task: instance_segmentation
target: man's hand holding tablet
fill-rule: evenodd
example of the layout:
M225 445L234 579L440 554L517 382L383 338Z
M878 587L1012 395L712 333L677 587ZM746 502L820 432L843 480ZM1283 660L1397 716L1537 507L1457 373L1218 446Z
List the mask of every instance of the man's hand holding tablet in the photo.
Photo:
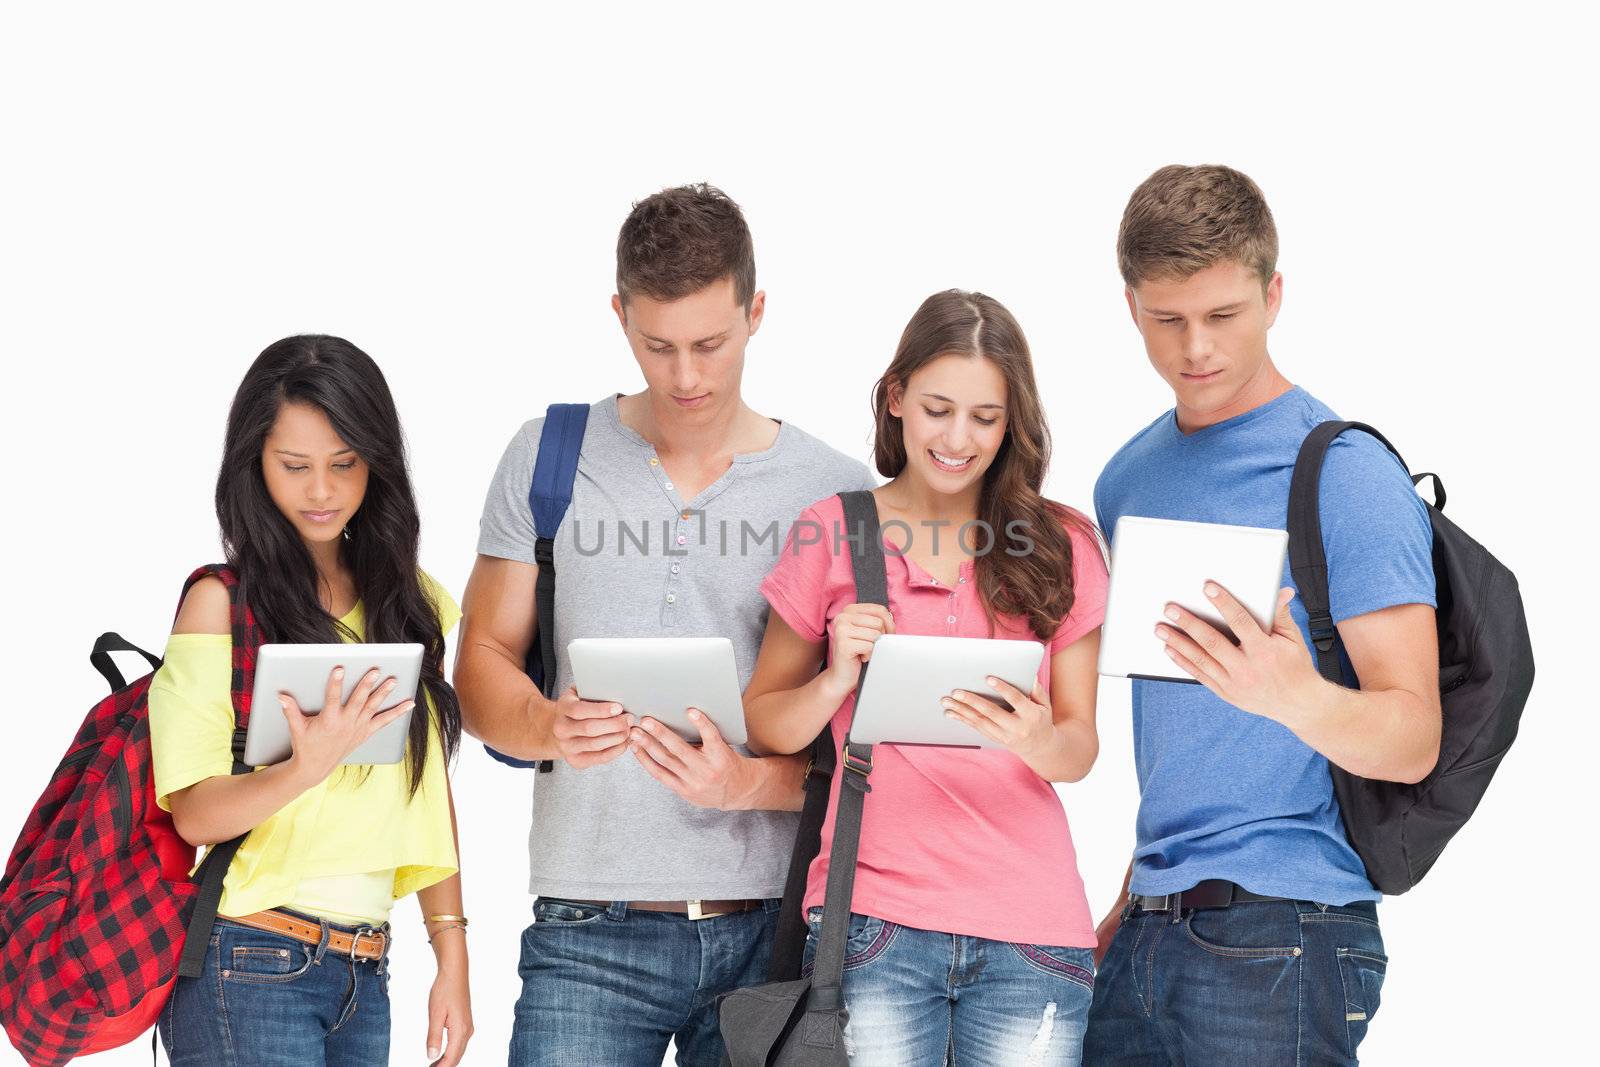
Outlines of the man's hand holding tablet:
M1203 592L1237 638L1237 645L1211 624L1177 604L1168 604L1164 612L1167 622L1156 624L1156 636L1166 643L1167 654L1179 667L1225 701L1242 710L1292 726L1293 710L1317 702L1309 696L1327 685L1318 672L1289 606L1295 597L1293 588L1281 588L1271 628L1263 628L1239 600L1217 582L1206 582Z
M579 697L576 687L571 685L556 701L556 711L552 731L561 759L576 770L605 764L627 751L629 732L637 720L618 703L607 701L588 701Z

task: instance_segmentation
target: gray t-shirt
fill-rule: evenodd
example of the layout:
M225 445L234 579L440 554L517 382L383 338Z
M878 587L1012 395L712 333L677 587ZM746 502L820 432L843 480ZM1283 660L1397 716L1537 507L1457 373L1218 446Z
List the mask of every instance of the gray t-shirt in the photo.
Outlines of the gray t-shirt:
M792 524L806 506L839 491L872 487L868 469L786 422L773 445L764 451L735 456L729 470L691 501L680 497L648 441L621 423L615 395L593 404L581 448L572 502L555 539L558 690L573 684L565 643L577 637L724 636L732 640L741 688L749 683L769 612L758 586L777 559ZM798 818L793 812L721 812L695 807L652 779L629 753L604 765L578 770L558 761L553 772L535 776L530 852L530 893L544 895L623 900L765 898L781 896ZM480 523L479 553L533 564L536 537L528 499L543 417L527 422L508 445L490 488Z

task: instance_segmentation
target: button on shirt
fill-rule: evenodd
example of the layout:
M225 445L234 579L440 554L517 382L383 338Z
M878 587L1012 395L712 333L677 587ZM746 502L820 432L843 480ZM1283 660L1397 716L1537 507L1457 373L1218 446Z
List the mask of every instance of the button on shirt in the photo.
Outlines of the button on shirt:
M872 792L865 805L852 910L897 924L1011 942L1074 947L1094 946L1094 930L1065 812L1055 789L1009 751L878 745L873 752ZM807 508L800 518L825 534L792 539L761 589L773 608L798 634L813 642L828 639L834 617L857 598L847 546L836 552L831 531L845 529L841 502L835 496ZM968 560L955 587L943 585L886 542L889 607L899 634L1038 640L1022 618L997 614L992 635ZM1101 625L1108 577L1097 540L1089 531L1070 527L1074 561L1075 603L1050 640L1037 678L1049 693L1051 656ZM836 774L820 851L809 870L806 907L822 905L841 776ZM831 720L835 741L842 741L855 708L852 693Z

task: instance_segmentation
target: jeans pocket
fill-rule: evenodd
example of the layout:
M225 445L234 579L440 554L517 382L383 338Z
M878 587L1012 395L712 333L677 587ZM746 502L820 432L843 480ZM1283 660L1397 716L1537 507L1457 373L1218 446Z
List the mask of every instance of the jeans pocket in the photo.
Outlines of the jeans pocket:
M1092 992L1094 984L1093 955L1092 950L1057 946L1008 942L1009 946L1031 967L1048 975L1077 983Z
M539 898L534 903L533 910L535 921L534 926L563 927L585 925L601 920L606 915L606 907L599 905L556 898Z
M223 948L221 978L226 981L253 983L280 983L291 982L305 973L312 964L312 952L304 946L238 944Z
M1241 959L1296 958L1303 954L1298 919L1291 912L1282 917L1262 911L1263 905L1250 904L1228 909L1197 909L1183 922L1189 941L1214 956Z
M1353 1062L1358 1047L1365 1035L1371 1019L1377 1013L1380 1003L1382 986L1386 973L1387 959L1384 955L1368 950L1338 948L1336 952L1345 1003L1345 1021L1349 1046L1348 1051Z
M867 965L879 957L889 946L900 929L898 925L878 918L851 913L845 952L844 969L848 971ZM821 935L821 908L813 908L808 914L809 932L804 952L803 973L810 973L818 940Z

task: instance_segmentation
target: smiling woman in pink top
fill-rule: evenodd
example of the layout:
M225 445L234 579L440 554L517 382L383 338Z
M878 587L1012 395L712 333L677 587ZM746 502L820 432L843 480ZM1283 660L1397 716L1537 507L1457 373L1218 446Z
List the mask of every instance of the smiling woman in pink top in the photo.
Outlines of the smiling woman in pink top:
M762 591L773 609L745 702L752 749L798 752L830 721L836 742L844 738L853 713L858 672L878 637L889 633L1038 640L1048 649L1031 694L992 680L992 693L952 693L946 711L1004 747L993 750L878 746L863 820L844 983L852 1063L1078 1064L1092 990L1094 932L1064 810L1052 783L1079 781L1096 759L1095 668L1107 577L1097 533L1086 517L1040 496L1051 445L1023 332L1005 307L985 295L952 290L929 297L913 317L875 391L877 468L893 480L873 491L885 532L889 608L857 603L849 555L837 537L796 538L799 529L843 530L842 502L833 496L808 507ZM820 851L809 872L806 902L813 922L806 960L815 948L840 778L837 774Z

